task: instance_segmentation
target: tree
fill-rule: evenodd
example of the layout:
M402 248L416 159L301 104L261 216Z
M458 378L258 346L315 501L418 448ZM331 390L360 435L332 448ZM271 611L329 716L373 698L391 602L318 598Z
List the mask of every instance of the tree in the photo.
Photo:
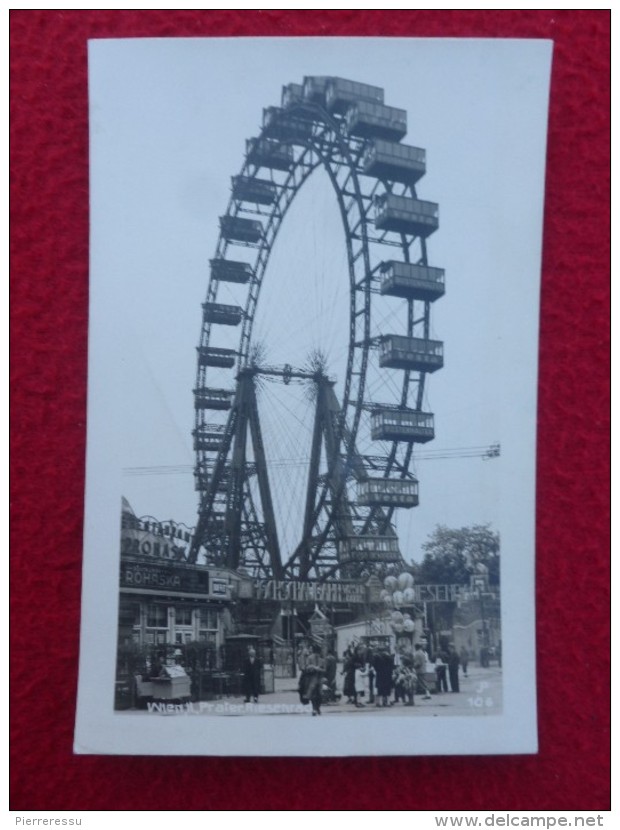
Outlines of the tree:
M417 577L420 582L427 584L467 584L471 575L481 565L488 569L490 585L498 585L500 580L500 543L499 534L491 529L489 524L453 529L439 524L422 547L425 553Z

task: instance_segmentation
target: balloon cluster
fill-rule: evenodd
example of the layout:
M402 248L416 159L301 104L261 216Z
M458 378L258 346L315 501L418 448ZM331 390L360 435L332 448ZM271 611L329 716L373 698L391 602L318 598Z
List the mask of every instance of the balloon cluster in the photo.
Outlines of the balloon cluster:
M415 626L410 614L399 611L402 606L412 605L415 599L414 582L413 576L409 573L403 572L398 577L392 576L385 577L384 588L381 592L381 596L387 607L396 609L391 614L390 624L395 633L405 632L410 633L414 631Z

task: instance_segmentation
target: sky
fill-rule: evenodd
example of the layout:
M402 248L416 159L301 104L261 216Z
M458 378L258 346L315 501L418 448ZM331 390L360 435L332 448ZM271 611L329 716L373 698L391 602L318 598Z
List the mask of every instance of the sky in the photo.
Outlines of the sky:
M407 110L409 130L404 142L427 150L427 172L416 188L419 198L440 203L440 229L428 239L429 264L446 269L446 295L432 306L432 337L444 341L445 367L428 378L425 408L435 413L436 441L422 447L414 469L420 483L420 507L399 513L397 527L405 559L421 561L423 543L438 523L452 527L489 523L500 532L523 448L533 451L538 293L547 94L539 45L529 41L364 39L197 39L91 41L90 58L91 190L91 369L89 405L106 424L96 438L106 450L90 450L112 474L110 487L128 499L137 514L195 524L198 504L192 473L193 390L204 299L218 236L218 219L228 204L231 177L241 170L246 139L259 134L263 107L279 104L281 85L312 75L338 76L384 87L386 103ZM348 290L344 242L336 202L325 175L316 173L302 189L276 242L257 311L254 335L264 345L269 362L301 365L311 349L319 345L329 353L329 370L341 384L347 345ZM293 452L301 416L286 396L295 392L266 382L261 389L267 439L282 437L284 457ZM461 457L439 460L423 456L498 443L503 447L499 458ZM301 472L294 480L283 462L271 482L278 504L292 487L303 498ZM388 305L377 312L377 323L389 324Z

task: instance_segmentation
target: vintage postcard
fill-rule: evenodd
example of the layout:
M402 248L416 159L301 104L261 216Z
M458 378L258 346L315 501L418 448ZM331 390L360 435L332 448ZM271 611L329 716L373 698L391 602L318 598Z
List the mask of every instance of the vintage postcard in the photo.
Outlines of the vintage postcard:
M214 755L391 755L532 753L537 751L534 581L535 457L538 325L545 158L551 42L529 40L314 38L172 39L93 40L89 45L91 176L91 267L87 477L80 670L75 747L76 753Z

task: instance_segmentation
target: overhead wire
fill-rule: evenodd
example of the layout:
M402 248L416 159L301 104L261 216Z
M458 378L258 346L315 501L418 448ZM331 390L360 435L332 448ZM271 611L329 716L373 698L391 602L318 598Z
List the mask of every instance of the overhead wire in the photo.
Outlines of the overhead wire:
M499 456L499 446L496 442L488 445L427 450L417 453L414 457L419 461L424 461L465 458L494 458ZM137 467L123 468L123 475L153 475L186 474L194 471L193 465L163 465L152 467ZM288 456L274 461L272 465L282 468L289 466L306 466L310 464L309 458L301 456ZM293 443L299 447L299 433L293 433ZM370 455L380 456L382 454L376 452Z

